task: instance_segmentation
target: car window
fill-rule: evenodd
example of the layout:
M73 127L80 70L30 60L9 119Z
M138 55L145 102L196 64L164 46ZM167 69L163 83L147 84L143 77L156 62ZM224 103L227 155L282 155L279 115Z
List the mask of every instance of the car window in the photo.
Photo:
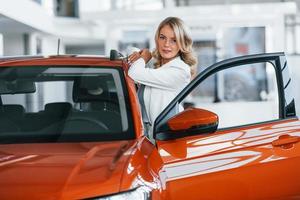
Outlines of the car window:
M183 106L186 108L193 106L194 107L206 109L215 112L219 117L219 128L223 128L243 125L257 123L264 121L274 120L279 119L278 90L277 87L275 69L271 63L264 62L266 63L257 63L237 66L222 70L212 75L199 84L183 101Z
M133 136L131 117L127 95L124 85L124 79L122 71L115 68L109 68L101 67L97 68L89 67L13 67L11 68L0 68L0 92L2 104L0 107L0 140L5 143L22 142L49 142L95 141L125 139L132 138Z

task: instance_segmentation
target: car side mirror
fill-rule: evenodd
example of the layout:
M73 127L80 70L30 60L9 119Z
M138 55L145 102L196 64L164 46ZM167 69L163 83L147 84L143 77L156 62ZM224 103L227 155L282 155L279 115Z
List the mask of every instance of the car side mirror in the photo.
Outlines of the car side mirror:
M195 108L189 108L169 119L166 123L161 126L162 127L155 135L155 139L160 140L170 140L190 136L202 134L207 133L211 133L216 131L218 126L218 116L214 113L203 109Z

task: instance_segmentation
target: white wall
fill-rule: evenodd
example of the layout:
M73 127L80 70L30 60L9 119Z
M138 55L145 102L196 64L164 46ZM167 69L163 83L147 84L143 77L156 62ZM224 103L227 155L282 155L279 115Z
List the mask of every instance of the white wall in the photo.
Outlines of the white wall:
M12 33L10 34L4 34L3 37L4 38L3 45L4 43L3 55L8 56L24 55L24 43L23 34Z
M37 50L37 39L39 38L41 41L41 54L46 55L57 55L58 37L39 33L33 33L29 35L28 40L28 54L31 55L35 55L38 53ZM5 56L9 56L24 55L25 51L24 37L23 34L18 34L12 33L10 34L4 34L3 37L3 55ZM64 54L65 52L65 46L63 42L64 41L61 41L60 48L60 54ZM1 54L1 33L0 35L0 56Z
M48 35L42 35L42 54L45 55L56 55L57 53L58 45L58 41L59 37ZM59 54L64 54L65 52L65 46L62 40L60 41Z
M177 16L183 19L187 25L191 27L194 40L204 40L217 38L221 31L232 27L266 27L266 52L283 51L285 47L285 40L284 23L285 15L296 13L296 4L289 2L290 3L255 4L229 5L184 7L180 7L175 9L168 9L151 11L131 10L93 11L82 13L82 20L90 20L99 23L103 23L107 25L106 38L105 37L106 53L112 48L118 47L117 46L118 41L123 40L122 36L122 32L130 30L141 30L154 32L159 22L167 16ZM153 38L148 38L152 41L153 41ZM269 10L273 12L265 12Z
M79 0L79 11L80 15L85 13L92 12L98 12L108 10L110 9L111 1L112 0Z
M122 36L125 31L137 30L154 32L157 25L161 20L167 16L178 16L185 20L192 29L193 37L196 40L215 39L220 31L229 27L250 26L266 26L267 42L266 47L267 51L283 51L284 47L284 15L296 12L296 7L294 3L263 4L206 6L184 7L151 11L131 10L119 10L107 11L111 6L111 0L79 0L80 15L80 19L54 17L53 12L54 4L52 0L42 0L42 6L30 0L12 0L3 2L0 7L0 14L19 23L15 25L24 24L36 31L62 38L63 43L70 45L80 45L84 46L86 40L88 45L94 42L105 43L105 51L108 56L110 49L117 49L119 41L127 39ZM54 46L57 50L57 39L48 39L43 39L44 46L49 46L50 50L43 48L44 53L53 52ZM150 42L150 48L154 47L153 35L148 35ZM9 55L24 54L19 51L14 52L8 51ZM9 49L15 48L15 42L12 47L6 47ZM7 41L6 45L11 46ZM273 12L265 12L271 10Z
M41 3L42 1L42 5L47 11L47 12L50 16L54 16L55 15L54 11L55 7L54 1L52 0L42 0Z

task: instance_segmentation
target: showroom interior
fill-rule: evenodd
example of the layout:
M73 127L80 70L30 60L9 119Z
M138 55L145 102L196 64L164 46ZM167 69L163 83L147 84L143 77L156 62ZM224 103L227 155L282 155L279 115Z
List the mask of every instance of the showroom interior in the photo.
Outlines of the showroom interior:
M300 101L299 87L300 73L299 67L300 59L300 0L295 0L0 0L0 56L35 55L77 54L92 55L109 55L110 49L116 49L127 57L129 47L145 48L154 49L155 45L153 38L155 30L161 20L169 16L181 17L189 27L194 42L193 47L198 60L197 71L199 73L212 64L224 59L244 55L268 52L285 52L293 78L293 82L296 99L296 103ZM212 109L219 109L219 105L236 106L242 105L245 100L259 103L252 106L266 106L260 102L270 102L270 109L277 103L273 102L272 95L273 88L272 81L268 80L268 71L265 67L264 70L256 70L249 72L234 72L234 81L229 82L224 74L211 79L201 91L195 91L192 97L195 102ZM244 91L248 88L249 93L236 96L232 91L228 92L226 88L228 84L234 84L240 86L235 90ZM251 85L251 80L258 80L259 85Z

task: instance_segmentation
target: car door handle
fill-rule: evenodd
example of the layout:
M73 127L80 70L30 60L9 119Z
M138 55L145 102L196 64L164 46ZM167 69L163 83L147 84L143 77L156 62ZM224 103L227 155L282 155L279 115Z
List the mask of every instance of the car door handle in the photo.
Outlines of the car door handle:
M280 146L287 145L299 142L300 141L300 137L296 136L285 135L281 135L280 137L279 135L279 138L273 141L272 144L274 146Z

